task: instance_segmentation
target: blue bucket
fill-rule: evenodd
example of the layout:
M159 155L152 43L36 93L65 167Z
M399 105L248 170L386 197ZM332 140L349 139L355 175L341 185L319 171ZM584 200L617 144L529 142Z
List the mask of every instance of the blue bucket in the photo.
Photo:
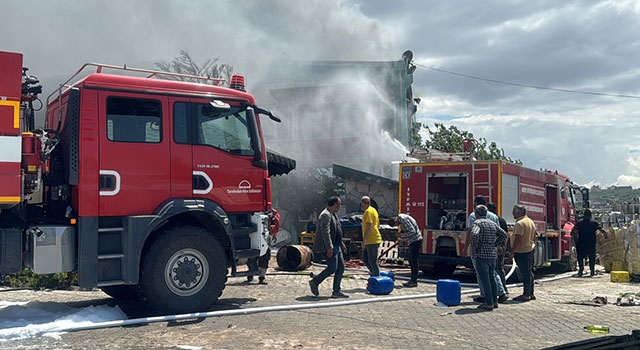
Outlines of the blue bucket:
M372 294L381 295L390 294L394 287L394 281L390 277L384 276L373 276L368 279L367 288L368 292Z
M442 279L437 281L437 289L436 293L437 297L437 301L442 303L448 306L456 306L460 304L461 298L461 285L459 281L455 280L446 279Z

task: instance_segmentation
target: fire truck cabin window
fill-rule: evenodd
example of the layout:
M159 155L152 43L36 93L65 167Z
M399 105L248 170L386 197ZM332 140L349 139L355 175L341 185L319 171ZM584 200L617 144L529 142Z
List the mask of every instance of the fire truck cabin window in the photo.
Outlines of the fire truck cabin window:
M198 132L198 144L211 146L236 155L249 156L253 156L254 152L251 147L250 136L246 120L246 111L237 107L232 107L230 111L222 112L214 110L209 104L198 104L196 108Z
M161 103L157 100L119 97L109 97L107 100L107 137L110 141L123 142L156 143L161 143L161 119L162 114Z

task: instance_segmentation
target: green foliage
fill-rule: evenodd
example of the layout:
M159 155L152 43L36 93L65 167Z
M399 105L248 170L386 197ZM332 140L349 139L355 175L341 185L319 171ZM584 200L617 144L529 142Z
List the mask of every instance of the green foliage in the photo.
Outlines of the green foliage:
M451 125L447 128L443 123L435 123L434 127L424 126L428 133L428 138L422 146L426 149L433 149L450 153L464 153L463 142L466 139L473 139L475 142L472 152L476 159L481 160L502 160L518 164L522 164L520 160L513 160L509 157L505 156L503 149L498 147L495 142L488 143L485 138L474 139L474 137L470 132L458 129L455 125Z
M155 64L157 68L165 72L171 72L190 75L200 76L204 76L212 78L223 78L229 83L233 70L233 66L218 63L219 57L209 59L202 64L197 64L192 58L188 52L184 50L180 50L180 55L175 57L171 62L156 62ZM182 80L190 80L188 79L179 79Z
M422 125L421 123L413 123L413 124L410 131L409 146L411 148L418 148L422 147L422 138L419 132L421 131Z
M321 210L325 208L329 197L336 195L340 195L344 193L344 183L340 182L340 179L331 175L329 168L314 168L312 169L297 169L284 176L279 176L272 179L272 187L274 208L278 210L281 216L281 227L288 230L293 226L299 230L302 222L309 220L314 220Z
M24 287L38 289L67 289L74 285L77 285L77 272L60 273L41 275L37 275L27 269L25 269L17 274L9 275L5 276L5 283L14 288Z

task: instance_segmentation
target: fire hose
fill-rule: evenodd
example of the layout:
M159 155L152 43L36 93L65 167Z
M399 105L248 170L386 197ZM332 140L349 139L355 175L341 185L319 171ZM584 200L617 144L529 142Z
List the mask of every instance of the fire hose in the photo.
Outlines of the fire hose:
M422 293L409 295L380 297L331 302L279 305L242 309L213 311L150 317L145 317L132 319L108 321L86 324L67 325L51 330L46 332L68 332L135 325L163 322L177 321L198 319L214 317L245 315L279 311L288 311L312 309L355 305L373 303L397 301L436 297L437 293ZM570 277L571 273L542 280L540 282L547 282L564 278ZM461 291L461 294L467 294L477 292L478 288ZM523 284L518 282L507 287L516 287ZM462 284L462 286L468 286L468 284Z

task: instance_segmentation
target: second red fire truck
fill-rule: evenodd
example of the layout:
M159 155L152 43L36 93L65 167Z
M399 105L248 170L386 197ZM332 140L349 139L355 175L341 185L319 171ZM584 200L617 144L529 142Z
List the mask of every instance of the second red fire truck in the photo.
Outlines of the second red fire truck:
M435 272L442 275L451 275L458 266L472 266L465 244L467 232L467 217L473 210L473 199L480 194L489 202L495 202L500 216L504 217L510 227L515 223L512 213L513 206L519 203L526 207L528 216L536 223L538 236L535 249L534 266L539 267L555 264L566 270L576 270L577 256L570 232L581 212L588 207L588 189L572 182L570 178L555 171L530 169L520 165L503 161L474 161L471 154L448 154L443 153L436 156L428 156L415 163L400 163L399 210L414 217L423 231L423 243L419 256L419 265L424 272Z

